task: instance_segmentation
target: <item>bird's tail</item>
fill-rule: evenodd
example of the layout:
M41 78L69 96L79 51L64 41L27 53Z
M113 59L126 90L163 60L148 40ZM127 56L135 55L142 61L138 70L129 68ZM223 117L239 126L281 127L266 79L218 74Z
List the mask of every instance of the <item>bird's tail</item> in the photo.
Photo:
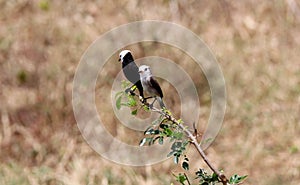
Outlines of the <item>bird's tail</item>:
M161 97L157 97L157 99L161 108L163 109L166 108L166 107Z

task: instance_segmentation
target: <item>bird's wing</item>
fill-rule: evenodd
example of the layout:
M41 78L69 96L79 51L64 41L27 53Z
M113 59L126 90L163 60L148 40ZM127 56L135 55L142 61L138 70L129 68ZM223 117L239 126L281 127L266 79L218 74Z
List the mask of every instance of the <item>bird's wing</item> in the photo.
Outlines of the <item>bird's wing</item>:
M162 98L163 98L163 93L160 86L156 80L152 77L150 77L150 80L149 85L157 91L158 95Z
M136 84L140 79L139 73L138 72L138 68L134 61L131 62L125 66L123 66L123 70L124 74L129 81L134 84Z

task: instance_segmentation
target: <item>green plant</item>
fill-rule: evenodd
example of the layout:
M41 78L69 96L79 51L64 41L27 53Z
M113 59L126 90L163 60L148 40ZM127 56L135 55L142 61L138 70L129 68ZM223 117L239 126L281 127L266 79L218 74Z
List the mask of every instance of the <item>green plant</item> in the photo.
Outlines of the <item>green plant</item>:
M127 106L132 108L133 110L130 114L136 115L139 109L143 108L143 110L155 112L159 114L158 118L152 122L152 124L146 129L144 133L145 137L140 141L140 146L147 145L145 144L152 145L156 143L163 145L165 140L169 140L172 144L168 157L173 156L174 162L175 164L179 164L180 158L183 158L181 165L182 168L187 171L189 170L189 163L190 159L185 155L187 149L191 144L195 147L201 157L207 165L212 171L212 174L209 174L202 168L195 172L196 177L194 178L199 179L199 185L214 185L218 183L222 183L223 185L232 184L238 184L242 182L247 176L240 176L235 174L228 179L222 172L216 169L208 159L197 140L197 132L195 128L193 133L191 132L181 119L175 119L171 112L166 109L159 109L146 103L140 100L140 105L137 101L136 95L128 94L122 91L116 94L116 106L118 110L123 106ZM188 176L184 173L180 173L177 175L173 174L177 181L183 185L190 184ZM122 83L123 89L129 85L127 81ZM121 102L124 97L125 102Z
M49 1L47 0L40 0L38 6L39 4L40 9L42 9L44 11L48 11L49 9Z

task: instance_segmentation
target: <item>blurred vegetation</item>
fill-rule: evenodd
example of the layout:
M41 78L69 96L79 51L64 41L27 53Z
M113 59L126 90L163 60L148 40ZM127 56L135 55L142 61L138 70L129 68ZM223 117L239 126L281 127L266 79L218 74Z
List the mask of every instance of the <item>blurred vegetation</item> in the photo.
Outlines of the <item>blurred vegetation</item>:
M227 111L222 130L212 146L206 152L211 160L230 175L236 173L249 175L245 184L277 185L284 184L298 185L300 181L300 162L299 157L300 137L300 62L300 3L295 0L274 0L257 2L249 0L239 1L220 0L182 1L177 0L167 1L90 1L76 0L72 1L44 0L14 0L10 1L0 0L0 140L0 184L117 184L176 184L171 173L178 171L172 160L151 166L141 167L121 166L103 159L89 147L80 134L73 115L71 102L73 76L81 56L89 45L102 34L119 25L138 20L151 19L171 21L189 28L203 39L216 55L225 77L227 89ZM188 56L174 48L168 48L164 45L152 43L131 45L127 48L134 50L135 58L151 55L157 55L171 59L179 63L191 76L196 83L200 95L201 111L199 130L204 130L209 116L210 106L209 88L204 76L199 79L199 71ZM115 55L104 68L105 73L99 75L96 92L97 108L111 134L125 142L138 145L143 133L136 133L124 127L112 113L112 109L109 105L110 98L103 96L103 92L109 92L112 81L121 68ZM174 108L177 113L179 108L177 100L166 96L166 103ZM200 160L190 165L190 169L196 170L204 164ZM167 93L170 87L168 83L161 83L162 89ZM191 150L188 155L194 156L196 151ZM99 102L106 105L101 107Z

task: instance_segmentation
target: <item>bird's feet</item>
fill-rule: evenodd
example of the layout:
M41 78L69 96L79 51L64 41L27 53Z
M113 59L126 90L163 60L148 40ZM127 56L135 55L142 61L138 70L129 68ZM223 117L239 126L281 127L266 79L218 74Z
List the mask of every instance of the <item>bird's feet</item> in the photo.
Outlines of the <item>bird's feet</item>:
M147 100L141 96L139 96L140 103L141 101L143 104L147 104Z
M154 106L154 102L150 103L152 104L148 104L148 105L151 110Z
M148 109L152 109L153 108L153 104L148 104L150 103L146 102L144 104Z

